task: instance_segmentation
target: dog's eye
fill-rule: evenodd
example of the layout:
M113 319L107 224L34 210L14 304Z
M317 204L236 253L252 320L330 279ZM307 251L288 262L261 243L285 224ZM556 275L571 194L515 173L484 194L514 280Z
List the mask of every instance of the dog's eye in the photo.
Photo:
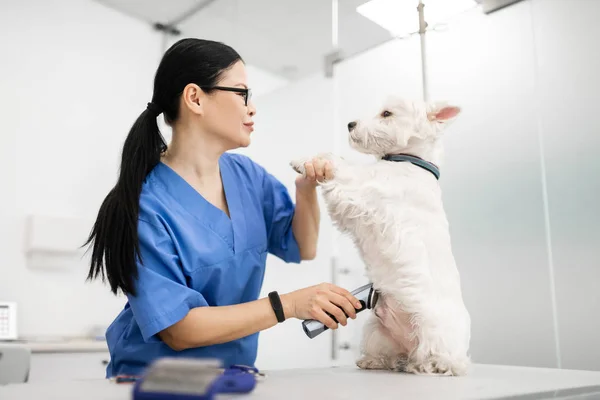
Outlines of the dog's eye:
M393 114L390 111L386 110L382 112L381 115L384 118L390 117Z

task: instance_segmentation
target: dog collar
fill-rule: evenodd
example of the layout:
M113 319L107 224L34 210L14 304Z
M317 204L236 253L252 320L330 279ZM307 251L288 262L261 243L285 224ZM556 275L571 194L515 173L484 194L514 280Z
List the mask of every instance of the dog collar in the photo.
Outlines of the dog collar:
M405 154L388 154L383 157L384 160L396 162L402 162L407 161L428 171L434 175L437 180L439 180L440 172L438 167L432 163L426 161L419 157Z

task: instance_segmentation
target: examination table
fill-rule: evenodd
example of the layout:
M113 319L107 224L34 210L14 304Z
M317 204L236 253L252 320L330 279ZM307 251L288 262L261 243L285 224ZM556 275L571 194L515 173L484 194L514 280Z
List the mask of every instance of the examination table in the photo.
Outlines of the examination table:
M526 399L530 400L552 398L600 399L600 372L476 364L471 367L470 374L464 377L437 377L378 371L364 371L352 366L312 369L298 369L266 371L267 376L257 384L253 392L245 395L226 395L215 397L219 399L255 399L272 400L321 399L325 400L348 399L400 400L409 399ZM125 400L131 398L132 383L117 384L105 379L92 380L60 381L46 383L14 384L0 387L0 400Z

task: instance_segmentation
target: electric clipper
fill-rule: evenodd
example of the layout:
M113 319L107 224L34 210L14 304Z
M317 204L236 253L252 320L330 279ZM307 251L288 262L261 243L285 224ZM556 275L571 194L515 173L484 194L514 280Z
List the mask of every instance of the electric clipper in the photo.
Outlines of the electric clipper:
M366 309L370 309L374 308L378 300L379 294L376 290L374 290L371 283L369 283L354 290L350 293L359 300L362 306L361 308L355 311L358 313ZM312 339L325 331L329 328L319 321L318 320L310 319L302 322L303 329L307 336ZM334 321L339 322L331 314L327 313Z

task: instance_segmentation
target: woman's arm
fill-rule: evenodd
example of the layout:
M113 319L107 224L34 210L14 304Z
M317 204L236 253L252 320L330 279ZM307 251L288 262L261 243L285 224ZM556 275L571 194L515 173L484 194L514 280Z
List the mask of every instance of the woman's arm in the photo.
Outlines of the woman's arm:
M229 342L269 328L277 324L277 319L268 298L264 298L254 301L231 306L205 307L198 307L191 309L183 319L159 333L159 337L169 346L177 351L193 348ZM285 318L314 319L320 320L331 329L335 329L339 326L325 312L335 316L336 320L343 325L347 325L347 317L356 319L356 309L360 308L360 302L345 289L326 283L302 289L280 296Z
M174 350L179 351L190 348L206 346L223 343L244 337L269 328L277 324L277 320L268 298L264 298L256 301L229 306L209 307L199 307L191 309L183 319L159 333L160 338ZM281 300L284 307L286 317L292 316L286 296L281 296Z
M311 260L315 258L316 254L320 220L320 212L317 195L316 187L306 187L302 188L297 186L296 195L296 206L292 222L292 230L298 244L301 260Z
M292 229L300 251L300 255L303 260L310 260L315 258L316 254L320 220L320 210L317 196L316 187L319 181L326 179L331 179L333 175L331 166L329 162L321 159L314 159L305 163L306 176L299 176L296 181L296 207L292 223Z

